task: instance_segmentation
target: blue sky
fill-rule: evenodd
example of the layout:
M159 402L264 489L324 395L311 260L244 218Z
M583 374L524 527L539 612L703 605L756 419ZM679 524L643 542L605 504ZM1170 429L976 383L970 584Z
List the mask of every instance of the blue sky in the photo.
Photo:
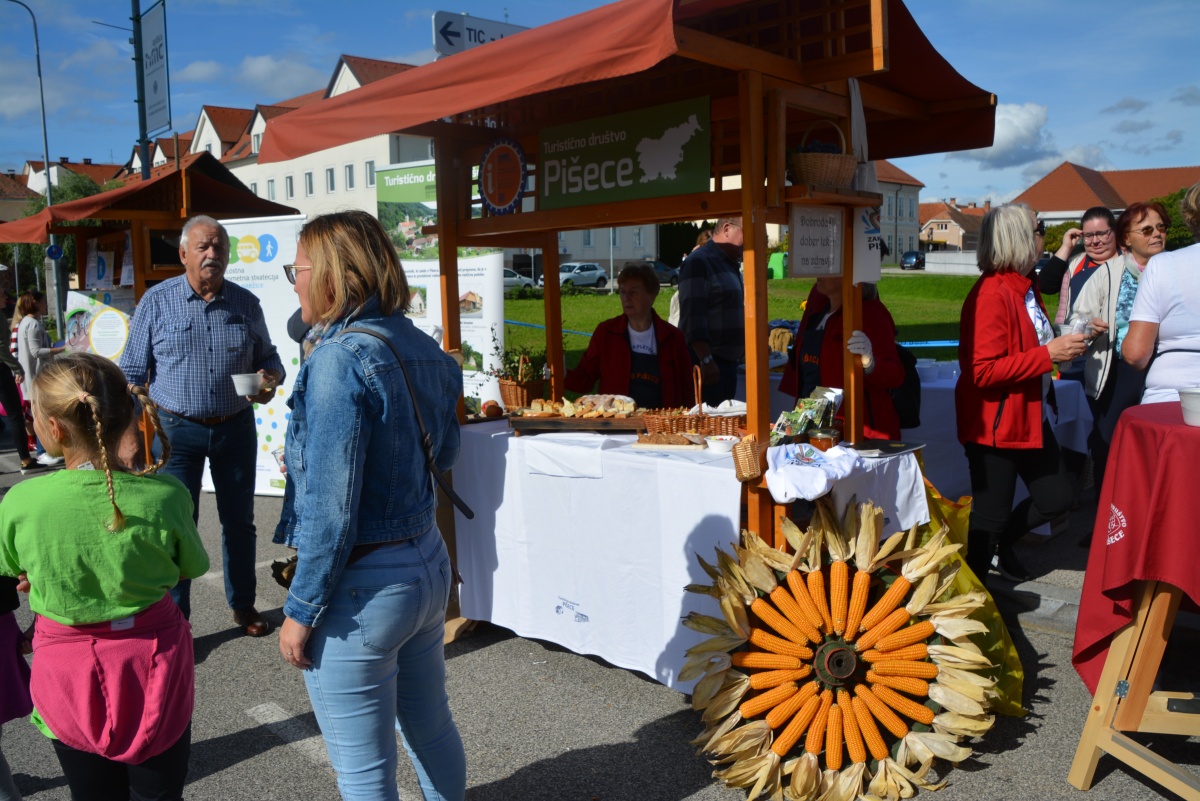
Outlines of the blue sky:
M1129 169L1200 164L1200 73L1195 49L1200 38L1200 3L1190 0L1068 2L1060 0L909 0L908 6L935 47L969 80L1000 97L995 145L987 150L899 159L896 164L926 184L921 200L955 197L960 201L1008 200L1065 159L1100 169ZM424 64L433 57L431 17L439 9L503 21L532 27L597 6L596 0L459 0L431 5L392 0L168 0L167 11L174 127L182 132L191 129L202 103L249 108L325 87L340 53ZM38 17L46 98L50 157L126 162L136 137L135 86L129 33L94 23L129 27L129 0L25 0ZM21 169L25 160L43 158L30 16L19 6L0 0L0 170Z

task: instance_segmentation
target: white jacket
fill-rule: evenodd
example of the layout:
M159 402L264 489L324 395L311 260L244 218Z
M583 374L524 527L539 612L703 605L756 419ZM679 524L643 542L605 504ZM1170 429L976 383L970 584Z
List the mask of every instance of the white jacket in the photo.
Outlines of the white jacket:
M1120 286L1127 264L1136 271L1140 272L1132 257L1125 255L1109 260L1096 268L1096 273L1087 280L1073 304L1069 324L1074 325L1077 321L1089 322L1094 318L1099 318L1110 325L1109 329L1094 339L1088 349L1085 366L1085 390L1088 396L1096 399L1104 387L1116 358L1115 344L1117 331L1115 318Z

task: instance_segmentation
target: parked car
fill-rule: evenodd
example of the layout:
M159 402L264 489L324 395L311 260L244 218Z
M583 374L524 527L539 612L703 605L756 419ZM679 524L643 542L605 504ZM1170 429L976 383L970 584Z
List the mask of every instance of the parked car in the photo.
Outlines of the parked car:
M635 266L644 264L652 267L657 275L660 284L665 284L677 287L679 279L679 270L660 261L651 259L646 259L641 261L634 261L626 262L624 267Z
M1049 255L1043 255L1036 263L1034 269L1035 275L1040 275L1041 270L1048 264L1052 257Z
M524 276L509 268L504 268L504 289L520 287L533 287L534 283L530 278Z
M597 288L604 288L608 282L608 276L599 264L584 262L568 262L561 265L559 271L559 278L560 286L593 286ZM538 281L538 286L544 286L544 275Z
M921 270L925 269L925 253L918 251L907 251L902 254L899 265L901 269L914 269Z

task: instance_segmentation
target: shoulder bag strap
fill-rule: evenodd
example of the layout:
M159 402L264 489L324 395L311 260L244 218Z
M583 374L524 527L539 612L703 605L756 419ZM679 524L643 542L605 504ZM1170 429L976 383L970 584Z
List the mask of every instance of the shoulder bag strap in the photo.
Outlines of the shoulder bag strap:
M456 493L446 480L436 464L432 438L426 427L410 380L404 362L395 346L388 338L377 332L363 327L348 327L340 333L359 333L375 337L386 344L398 362L411 399L421 437L421 442L427 468L437 484L464 516L469 520L474 518L474 513Z

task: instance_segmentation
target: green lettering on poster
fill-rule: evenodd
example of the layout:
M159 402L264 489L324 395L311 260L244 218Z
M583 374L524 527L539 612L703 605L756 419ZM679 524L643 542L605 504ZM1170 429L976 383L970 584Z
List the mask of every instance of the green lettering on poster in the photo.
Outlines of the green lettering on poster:
M710 187L710 109L708 96L637 111L544 129L540 134L538 164L540 209L553 209L600 203L707 192Z

